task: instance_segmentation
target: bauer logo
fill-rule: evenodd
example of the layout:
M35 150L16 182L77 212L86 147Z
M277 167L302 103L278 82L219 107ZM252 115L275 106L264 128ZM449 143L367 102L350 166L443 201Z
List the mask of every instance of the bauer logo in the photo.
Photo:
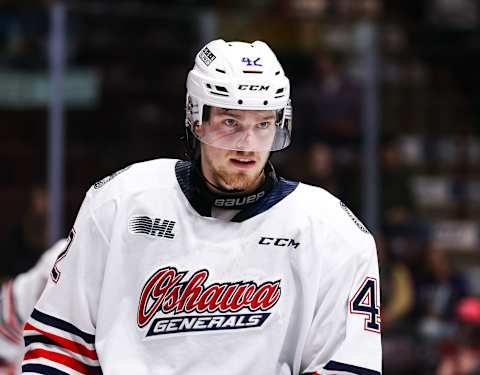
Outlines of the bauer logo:
M161 237L171 239L175 238L175 233L172 232L176 223L175 221L158 218L151 218L146 216L135 215L129 218L128 227L129 231L133 234L141 234L149 236L157 237Z
M214 206L219 207L241 207L250 204L254 203L264 196L265 195L265 191L261 191L261 192L247 196L239 198L221 198L215 199L214 203Z
M189 274L188 271L180 271L173 267L166 267L157 271L148 279L143 288L140 296L137 317L137 324L139 328L147 328L146 337L187 333L247 329L261 327L269 317L272 309L280 299L281 293L280 280L264 282L260 284L253 281L215 282L209 283L209 270L203 269Z
M199 57L208 67L215 59L217 57L206 47L200 52Z

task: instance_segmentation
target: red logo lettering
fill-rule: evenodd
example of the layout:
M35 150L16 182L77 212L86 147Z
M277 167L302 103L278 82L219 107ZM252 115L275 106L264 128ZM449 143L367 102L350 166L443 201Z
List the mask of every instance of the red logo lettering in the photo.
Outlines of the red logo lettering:
M187 279L185 271L179 271L174 267L165 267L154 273L145 284L140 297L137 318L137 323L140 328L148 324L157 312L178 314L182 313L201 312L237 312L243 309L247 309L251 311L265 311L271 309L279 300L281 293L280 280L272 282L265 282L259 285L252 281L242 281L231 283L214 283L210 285L205 285L210 273L204 269L196 272Z

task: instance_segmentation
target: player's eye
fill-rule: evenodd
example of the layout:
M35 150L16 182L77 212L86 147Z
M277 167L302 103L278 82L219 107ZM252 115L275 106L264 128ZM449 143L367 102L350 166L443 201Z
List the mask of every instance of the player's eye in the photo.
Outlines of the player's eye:
M262 122L257 125L258 128L263 129L268 129L271 125L271 123L267 121L263 122Z
M225 125L230 128L233 128L237 126L237 121L234 119L230 118L223 120L224 125Z

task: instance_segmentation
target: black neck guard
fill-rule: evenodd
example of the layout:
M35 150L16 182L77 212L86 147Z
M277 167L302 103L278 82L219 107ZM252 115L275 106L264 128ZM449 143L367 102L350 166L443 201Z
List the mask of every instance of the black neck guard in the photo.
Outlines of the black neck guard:
M177 178L186 197L199 213L204 216L210 216L212 207L217 207L229 209L242 209L253 206L261 201L264 197L268 195L278 181L276 174L270 162L265 166L265 179L262 185L254 191L247 194L243 193L234 193L214 192L208 188L207 183L201 173L200 169L191 162L183 161L179 161L175 167Z
M269 161L264 168L265 178L262 184L254 191L249 193L220 191L216 192L211 190L208 185L210 184L201 173L200 167L195 162L192 169L192 181L195 187L195 191L199 198L203 200L211 207L215 207L233 209L242 209L254 204L260 200L270 192L277 181L276 173L271 163Z
M256 191L246 195L245 202L240 201L237 203L243 203L239 207L235 205L225 204L222 207L229 209L242 208L231 221L240 223L268 210L286 197L296 189L298 182L290 181L277 177L271 164L267 164L265 170L266 178L264 184ZM201 175L195 172L195 168L190 161L178 161L175 166L175 174L178 182L183 193L191 205L200 215L210 217L214 199L232 199L231 194L224 198L218 198L224 194L218 195L211 193ZM210 192L207 197L200 193L205 189ZM250 200L258 199L253 202L248 202L248 196L255 195ZM264 195L260 197L257 195L264 190ZM244 199L237 195L234 199ZM196 180L200 177L200 181Z

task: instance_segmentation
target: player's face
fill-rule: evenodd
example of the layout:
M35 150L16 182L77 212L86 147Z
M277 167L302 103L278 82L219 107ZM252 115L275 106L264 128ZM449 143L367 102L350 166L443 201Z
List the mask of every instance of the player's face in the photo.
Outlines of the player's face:
M248 151L270 151L273 146L277 128L276 123L277 111L269 110L243 110L227 109L216 107L210 107L210 115L208 119L201 124L196 124L194 131L196 137L204 144L227 150Z
M208 123L204 124L204 129L218 129L224 127L239 127L237 137L236 150L220 148L206 143L201 143L201 164L204 177L213 184L228 190L252 191L260 185L264 177L263 170L268 159L269 151L254 151L258 146L260 142L272 142L275 130L275 117L272 111L234 110L228 110L212 106ZM238 135L241 131L241 136Z

